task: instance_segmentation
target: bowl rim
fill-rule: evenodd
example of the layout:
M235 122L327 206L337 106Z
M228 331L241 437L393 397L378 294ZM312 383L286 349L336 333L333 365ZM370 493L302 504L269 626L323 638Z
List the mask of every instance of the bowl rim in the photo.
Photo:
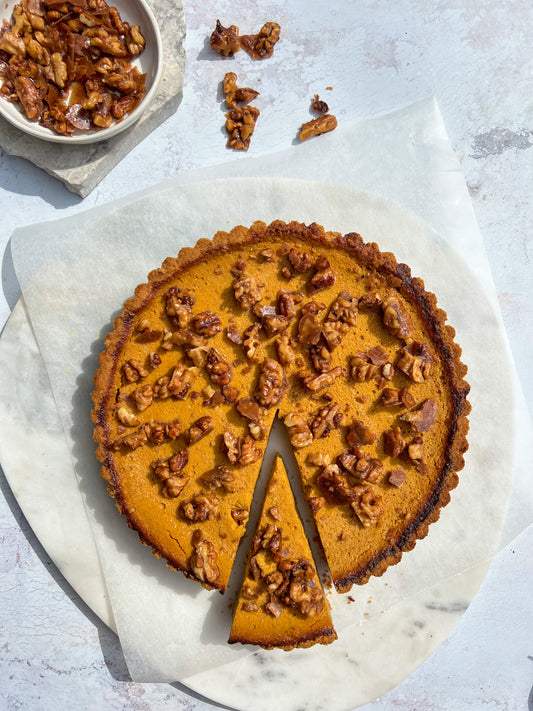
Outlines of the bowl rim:
M152 9L146 0L127 0L126 4L135 3L142 8L151 25L155 41L154 53L155 61L154 60L155 70L152 84L137 107L123 119L114 123L110 126L97 131L93 129L85 134L81 133L70 136L66 136L56 133L35 121L31 121L18 108L15 116L12 111L6 110L6 104L16 107L16 104L10 103L0 98L0 115L13 126L22 132L32 137L49 142L76 146L109 140L134 125L141 117L152 101L158 89L163 69L163 48L161 34L158 23ZM11 3L6 3L6 11L19 0L13 0Z

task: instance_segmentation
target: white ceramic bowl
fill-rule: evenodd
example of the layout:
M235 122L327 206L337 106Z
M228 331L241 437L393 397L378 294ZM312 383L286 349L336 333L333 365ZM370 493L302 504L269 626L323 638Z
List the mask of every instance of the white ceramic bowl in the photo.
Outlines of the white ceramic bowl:
M132 25L139 25L146 40L145 50L132 61L132 65L138 67L139 71L146 74L146 93L137 108L121 120L102 130L77 131L71 136L63 136L27 118L16 103L12 103L0 98L0 115L23 132L40 139L67 145L80 145L106 140L117 135L135 123L151 102L157 90L163 66L163 53L160 32L155 17L146 0L109 0L108 4L117 8L123 20ZM19 0L4 0L0 7L0 23L3 18L10 20L13 8Z

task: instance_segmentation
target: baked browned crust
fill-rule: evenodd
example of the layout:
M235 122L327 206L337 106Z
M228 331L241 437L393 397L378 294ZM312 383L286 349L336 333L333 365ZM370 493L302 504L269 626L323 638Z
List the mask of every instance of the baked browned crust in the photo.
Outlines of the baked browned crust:
M229 232L218 232L212 240L200 239L194 247L182 249L177 257L166 259L162 266L149 274L147 283L137 286L133 297L125 303L122 314L115 319L112 332L105 338L105 351L99 356L99 368L95 375L92 418L95 425L94 437L97 444L96 455L102 463L102 475L108 484L108 491L115 499L117 507L138 534L143 545L152 545L149 532L131 522L131 514L117 485L116 471L110 449L109 417L114 393L111 388L120 352L131 335L135 318L165 285L195 264L255 243L278 243L282 240L293 240L308 246L325 246L338 248L353 256L358 262L375 270L416 307L446 370L447 384L453 405L453 415L445 449L445 463L435 486L416 516L406 527L398 539L386 550L382 551L361 569L346 571L345 575L334 581L338 592L345 592L354 584L363 584L371 576L381 576L389 566L399 562L403 553L412 549L418 540L427 536L429 525L438 520L441 508L450 501L450 493L458 484L458 473L464 466L463 456L467 449L468 417L470 407L467 397L470 388L464 378L468 369L461 361L461 348L454 342L455 330L446 323L446 313L438 307L436 297L425 290L423 280L412 276L408 266L397 262L393 254L380 251L376 244L364 242L356 232L345 235L326 231L315 223L306 226L296 222L287 223L276 221L268 225L258 221L249 228L238 226ZM169 566L181 570L189 577L194 577L179 560L151 546L156 557L165 557ZM208 588L224 589L216 584L201 583Z
M281 649L285 651L290 651L296 648L308 648L317 644L327 645L332 643L337 639L337 635L332 625L331 627L322 629L314 633L298 634L298 639L293 635L284 639L276 639L271 642L265 641L258 645L264 649L268 650L275 649ZM228 640L229 645L238 643L247 645L251 642L243 636L233 633Z

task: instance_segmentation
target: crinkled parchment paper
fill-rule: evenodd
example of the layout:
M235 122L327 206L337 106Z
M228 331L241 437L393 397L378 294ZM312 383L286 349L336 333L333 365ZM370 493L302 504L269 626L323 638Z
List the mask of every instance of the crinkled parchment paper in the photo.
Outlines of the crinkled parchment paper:
M242 657L250 650L226 645L231 618L227 600L167 569L128 529L106 493L94 455L90 415L92 380L104 337L121 306L148 272L182 247L234 225L277 219L317 222L334 231L357 231L410 265L414 274L423 278L456 329L471 386L470 446L458 487L427 538L382 577L350 592L357 602L348 606L346 596L330 595L336 628L346 634L368 614L386 609L490 559L498 547L514 472L519 488L525 468L520 459L513 465L514 443L530 434L521 412L517 420L521 427L513 430L517 406L512 397L513 372L484 249L464 182L434 101L428 100L378 119L340 128L335 132L277 155L204 170L180 177L141 194L59 221L16 230L12 243L14 263L72 455L72 461L97 546L118 631L132 678L139 681L175 681ZM530 494L514 505L506 536L512 537L526 526ZM322 659L327 650L307 649L304 660Z

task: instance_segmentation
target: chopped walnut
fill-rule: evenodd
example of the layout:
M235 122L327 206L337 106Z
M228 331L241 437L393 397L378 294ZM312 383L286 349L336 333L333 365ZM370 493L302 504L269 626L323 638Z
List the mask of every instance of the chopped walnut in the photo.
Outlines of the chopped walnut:
M231 57L237 52L241 50L239 34L239 29L237 26L233 25L227 28L223 27L219 20L217 19L215 29L211 35L210 40L211 49L215 51L225 58Z
M278 310L281 315L288 319L292 319L296 313L296 305L301 302L304 296L299 292L291 292L281 289L278 295Z
M350 488L339 467L337 464L329 464L324 467L317 477L317 484L329 500L333 503L347 503L350 499Z
M222 465L218 465L215 469L202 475L201 478L202 482L210 489L218 490L219 489L229 493L233 493L239 489L233 473L226 467Z
M130 359L122 366L122 370L124 377L127 382L134 382L139 380L147 376L148 372L144 366L134 359Z
M279 404L281 400L287 384L285 377L283 366L277 361L271 358L265 358L261 366L258 385L255 394L255 398L260 406L268 409Z
M196 367L187 368L181 363L179 363L173 370L168 383L168 390L173 398L177 400L184 400L191 387L198 372Z
M193 327L197 334L208 338L215 335L221 331L221 320L219 315L211 311L206 311L198 314L193 317Z
M357 321L357 312L358 314L357 300L346 291L341 291L330 307L326 321L341 321L351 326L355 326Z
M296 355L292 347L290 336L285 332L280 335L275 341L276 348L279 362L284 366L288 366L294 362Z
M253 401L250 397L246 397L240 399L237 403L236 408L240 415L253 422L259 422L260 410L259 405Z
M362 382L373 379L378 374L378 370L377 366L373 364L368 356L364 353L360 352L353 356L350 356L348 361L350 377L358 382Z
M132 412L126 407L122 405L117 410L117 419L123 424L130 427L138 426L140 423L140 421L133 412Z
M275 313L273 314L267 314L262 318L261 322L268 338L283 332L289 327L290 319L280 314Z
M378 367L384 365L388 363L389 355L385 349L378 345L366 351L365 355L370 361L374 365Z
M260 609L259 608L256 602L252 601L244 601L242 605L242 610L246 612L256 612Z
M337 461L348 473L357 478L369 482L376 483L380 477L383 469L383 464L378 458L368 458L362 450L355 448L350 450L347 450L337 457Z
M322 256L317 259L314 266L315 270L314 274L307 283L307 289L308 295L313 295L318 292L334 285L336 281L336 277L331 269L329 261L326 256Z
M249 510L245 508L241 507L231 508L231 516L234 521L239 525L244 525L249 517Z
M407 446L407 455L418 471L423 474L427 473L428 469L425 459L423 439L421 435L417 435Z
M223 449L230 463L235 464L239 459L241 452L241 442L240 438L230 431L226 430L223 435Z
M272 518L277 521L280 522L282 519L280 512L278 507L270 507L269 509L269 513Z
M247 359L252 362L255 362L257 358L257 350L260 344L259 335L258 335L261 328L261 323L256 322L246 329L243 335L243 348Z
M431 366L434 360L426 345L415 341L413 341L401 349L399 357L396 363L396 367L404 373L413 381L418 383L423 382L429 377Z
M261 290L264 286L258 283L254 276L242 274L233 281L233 286L235 297L241 308L246 309L254 306L261 298Z
M270 601L265 604L265 608L267 612L269 612L272 616L276 618L280 616L282 609L279 605L271 601Z
M249 55L252 59L257 60L268 58L272 56L274 49L274 45L279 41L280 35L280 27L278 23L272 22L266 22L256 35L244 35L240 37L240 45Z
M405 448L406 444L399 427L396 427L383 433L383 446L386 454L392 457L399 457Z
M303 314L298 322L298 340L300 343L311 344L317 344L319 341L322 334L322 328L315 314Z
M313 392L317 392L332 385L344 372L342 366L337 366L329 371L319 375L315 375L304 372L302 380L306 388Z
M181 493L185 487L189 480L189 476L185 475L181 475L177 476L172 475L167 478L164 483L162 490L163 495L169 498L177 498Z
M243 342L238 330L237 326L234 324L229 324L226 330L226 335L230 341L238 345L242 344Z
M315 514L325 505L325 501L324 497L312 497L309 499L309 503L312 513Z
M302 448L310 445L313 441L313 435L305 419L297 413L293 412L286 414L284 421L287 428L291 444L295 448Z
M210 348L206 355L205 367L209 375L212 382L219 387L228 386L232 378L232 369L228 362L224 360L219 352L215 348Z
M379 517L382 513L382 508L379 502L380 501L380 497L376 495L372 489L368 487L364 487L359 497L351 502L351 507L359 519L362 525L366 528L377 524Z
M400 419L409 423L414 428L417 433L429 431L433 427L437 420L438 409L434 400L430 398L426 400L416 409L401 416Z
M194 548L194 552L189 560L191 571L201 582L214 583L219 576L220 572L216 563L217 558L213 544L202 536L204 535L199 528L193 532L191 542Z
M181 435L181 425L178 419L170 422L160 422L153 420L143 426L148 440L153 444L161 444L168 440L175 440Z
M319 373L327 372L331 368L332 360L332 356L323 338L321 341L314 345L310 346L309 351L309 356L311 364L314 370Z
M393 335L403 339L411 337L413 333L413 326L410 315L404 305L400 302L398 298L393 295L389 295L382 303L383 315L383 322L387 331Z
M249 87L237 88L237 74L230 72L225 74L223 85L223 89L226 96L226 105L228 109L235 109L239 103L247 104L254 100L259 94L259 92Z
M240 446L240 454L237 460L237 463L242 466L246 466L255 462L261 458L262 451L256 445L253 438L250 436L245 436Z
M181 472L188 462L189 456L189 449L182 449L177 452L168 459L157 460L150 465L158 478L162 481L166 481L170 476L174 476Z
M163 334L162 330L156 329L151 329L150 322L146 319L142 319L138 324L136 330L137 333L136 337L136 341L140 343L148 343L156 341L160 339Z
M171 396L168 387L170 380L169 376L163 376L154 383L153 390L153 395L154 399L165 399Z
M227 147L237 150L247 151L250 144L250 140L255 128L255 124L260 114L259 108L251 106L245 106L243 107L237 107L226 114L226 129L228 136Z
M390 472L387 479L388 483L397 488L401 487L405 480L406 480L407 476L404 470L400 469L395 469Z
M136 388L131 394L131 396L136 405L137 408L140 412L145 410L150 407L153 401L153 389L151 385L147 384Z
M336 403L332 403L319 409L309 425L314 438L319 438L326 437L333 429L337 429L342 423L344 416L340 410L340 406Z
M264 261L269 262L273 262L275 258L275 253L273 249L272 248L269 248L262 250L260 254Z
M146 433L143 428L141 428L134 432L124 436L118 439L113 442L112 447L116 452L123 446L125 446L132 450L134 450L145 445L147 441Z
M325 454L320 452L312 452L307 455L306 459L306 463L316 466L323 467L329 465L331 462L331 458L329 454Z
M330 350L332 350L338 346L350 328L348 324L346 324L341 321L326 321L323 325L322 334Z
M187 433L187 440L189 444L194 444L214 430L213 418L209 416L203 416L194 422L189 429Z
M313 264L313 259L310 253L302 252L294 248L291 248L287 255L289 261L293 272L297 274L305 273Z
M371 444L375 441L376 437L369 427L359 420L354 420L348 427L346 433L346 438L347 444L351 447L358 447Z
M399 390L388 387L382 391L379 403L385 407L397 407L395 406L413 407L415 403L414 398L409 391L405 388Z
M192 308L195 302L195 300L189 292L176 286L172 286L165 294L165 308L166 314L172 326L182 329L187 327L191 317Z
M326 114L302 124L299 130L299 140L304 141L312 137L333 131L337 126L337 122L336 117L331 114Z
M159 354L155 352L151 352L148 357L148 361L151 368L154 369L161 365L162 360Z
M217 511L218 505L220 501L219 497L213 495L210 497L201 493L192 498L191 500L182 504L181 509L184 517L189 520L195 522L201 522L214 519Z

